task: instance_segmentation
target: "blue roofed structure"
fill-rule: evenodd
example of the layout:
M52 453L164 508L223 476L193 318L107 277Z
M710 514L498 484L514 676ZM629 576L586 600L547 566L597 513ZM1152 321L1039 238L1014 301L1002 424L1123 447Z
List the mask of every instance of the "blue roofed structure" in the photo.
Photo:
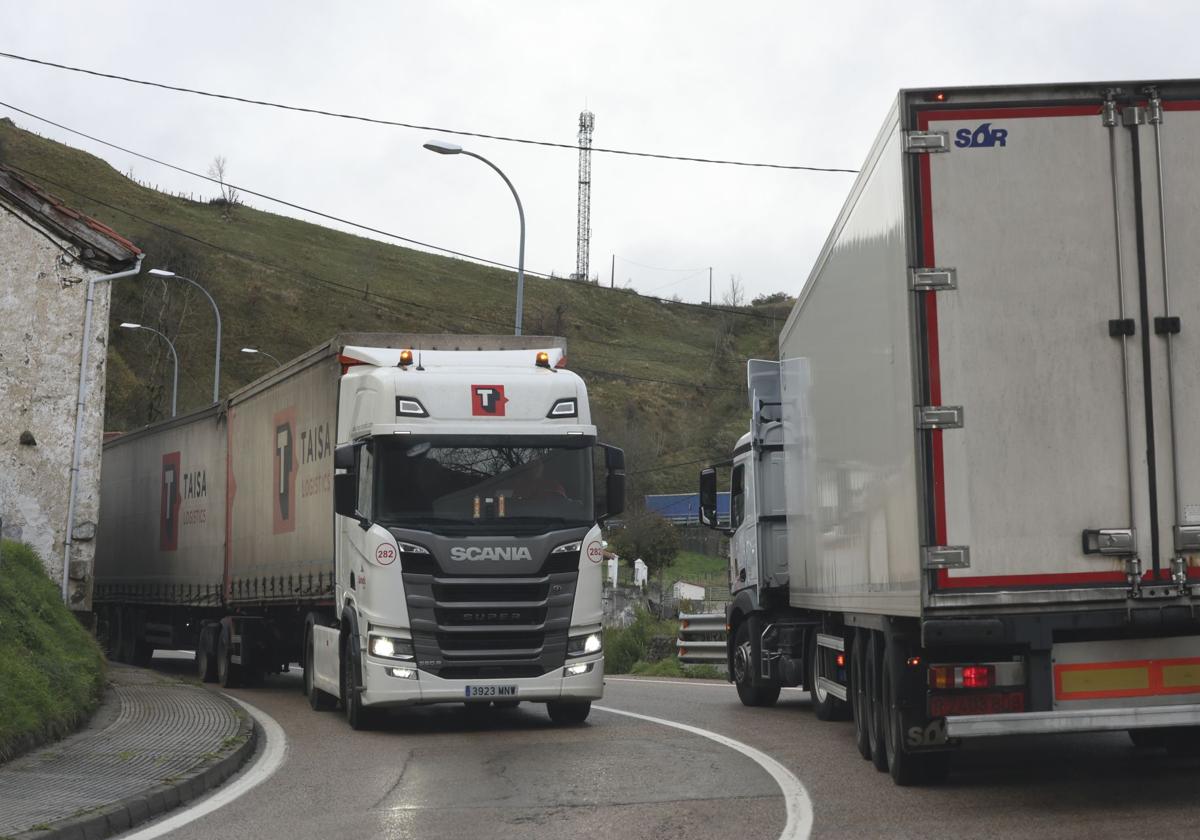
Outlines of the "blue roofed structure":
M674 524L699 524L699 493L694 493L650 495L644 497L646 511L656 513ZM728 526L730 513L730 492L718 492L717 497L717 516L719 524Z

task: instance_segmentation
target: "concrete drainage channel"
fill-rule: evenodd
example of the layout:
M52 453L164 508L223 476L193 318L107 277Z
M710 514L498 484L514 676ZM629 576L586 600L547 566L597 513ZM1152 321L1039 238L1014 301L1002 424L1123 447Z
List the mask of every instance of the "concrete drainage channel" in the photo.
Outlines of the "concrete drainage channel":
M100 724L14 761L0 777L0 834L18 840L91 840L116 834L200 797L232 776L255 751L257 740L253 719L230 699L147 670L112 665L110 696L97 714Z

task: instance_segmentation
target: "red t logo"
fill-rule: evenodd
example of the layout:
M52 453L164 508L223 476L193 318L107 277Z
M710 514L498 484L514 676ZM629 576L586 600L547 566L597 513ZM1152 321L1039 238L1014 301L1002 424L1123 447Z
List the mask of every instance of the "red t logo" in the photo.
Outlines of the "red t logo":
M505 406L508 400L504 397L504 385L471 385L472 401L472 416L505 416Z

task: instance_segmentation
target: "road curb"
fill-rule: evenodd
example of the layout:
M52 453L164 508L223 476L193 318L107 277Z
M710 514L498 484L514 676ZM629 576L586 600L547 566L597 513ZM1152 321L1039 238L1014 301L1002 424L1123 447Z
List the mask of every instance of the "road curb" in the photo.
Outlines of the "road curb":
M238 745L231 751L209 764L197 767L184 776L172 782L153 786L135 795L123 798L85 814L49 823L43 829L30 829L12 836L12 840L99 840L127 830L199 797L220 785L243 766L256 749L259 731L250 716L239 706L227 697L216 695L234 711L239 720Z

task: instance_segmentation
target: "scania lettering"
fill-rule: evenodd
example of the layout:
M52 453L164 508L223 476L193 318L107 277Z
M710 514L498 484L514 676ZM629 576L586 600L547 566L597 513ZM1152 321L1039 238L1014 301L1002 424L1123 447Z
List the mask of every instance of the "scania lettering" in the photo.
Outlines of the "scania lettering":
M531 557L528 547L467 547L457 546L450 549L451 559L455 561L530 561Z
M313 709L341 707L354 728L368 726L382 709L429 703L543 702L557 723L581 723L602 691L601 574L584 547L600 543L599 521L622 510L624 495L624 453L598 442L583 381L566 367L563 339L540 337L368 334L339 336L234 393L219 405L114 438L104 450L96 584L99 624L117 660L145 661L155 648L195 650L199 677L227 686L248 683L299 662ZM593 490L596 469L606 474L599 495Z
M732 601L728 614L728 667L743 704L770 705L784 686L805 685L821 720L853 718L857 750L901 785L936 780L948 773L950 753L967 738L1122 729L1138 746L1200 756L1200 502L1200 350L1189 315L1200 311L1197 145L1200 141L1200 81L901 91L779 337L778 360L749 362L750 425L727 463L701 474L702 517L715 526L717 474L730 487Z

